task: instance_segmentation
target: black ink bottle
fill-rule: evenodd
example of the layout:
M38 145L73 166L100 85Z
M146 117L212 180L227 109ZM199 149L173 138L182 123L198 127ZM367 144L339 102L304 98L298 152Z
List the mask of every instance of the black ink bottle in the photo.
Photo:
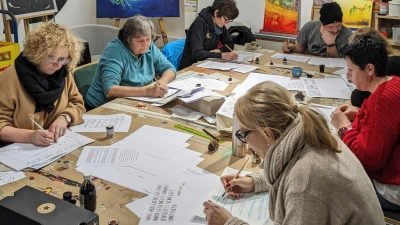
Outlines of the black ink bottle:
M283 64L287 65L285 64L287 64L287 60L285 56L283 59Z
M80 207L81 207L93 212L96 210L96 189L94 184L91 180L91 175L89 174L84 174L84 181L81 186L80 191L80 195L79 199L80 203Z
M255 64L259 64L259 61L260 63L258 56L255 61Z
M72 192L64 192L63 195L63 200L66 201L75 205L76 204L76 200L74 197L73 199Z

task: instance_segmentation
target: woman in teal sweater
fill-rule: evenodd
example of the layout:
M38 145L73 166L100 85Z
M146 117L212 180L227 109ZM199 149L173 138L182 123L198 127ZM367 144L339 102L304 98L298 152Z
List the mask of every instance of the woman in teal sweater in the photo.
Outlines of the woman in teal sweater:
M110 42L106 47L102 54L99 62L91 85L88 91L86 99L89 108L95 108L115 98L122 97L144 96L153 97L163 97L168 91L167 84L175 78L176 71L174 67L162 54L152 41L155 34L154 25L151 20L140 15L138 15L128 19L124 26L119 32L118 37ZM153 84L153 78L156 74L161 77L158 82Z

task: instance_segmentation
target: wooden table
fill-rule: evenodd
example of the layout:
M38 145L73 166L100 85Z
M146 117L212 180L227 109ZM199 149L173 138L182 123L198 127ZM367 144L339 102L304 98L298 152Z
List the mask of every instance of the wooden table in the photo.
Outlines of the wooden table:
M47 187L51 187L52 191L50 194L58 198L62 199L62 194L67 191L71 191L76 197L79 192L79 187L73 184L80 184L83 180L83 175L75 170L75 165L83 148L83 146L55 162L43 168L42 171L50 174L41 174L37 172L26 172L26 178L0 187L0 199L13 194L17 190L27 185L42 191ZM174 129L176 122L190 126L190 123L177 119L173 119L168 116L172 113L166 108L177 103L173 102L162 108L149 105L147 109L137 108L137 101L125 99L116 99L106 104L87 113L103 115L121 113L125 113L132 116L132 122L128 133L116 133L112 139L107 139L105 133L80 133L95 140L90 146L106 146L121 140L145 124L160 127ZM139 223L139 218L124 206L128 203L145 196L145 194L96 178L94 182L97 188L97 196L98 196L96 213L100 215L100 224L106 224L109 220L114 218L118 220L120 225L133 225ZM208 140L194 135L189 141L190 145L188 148L198 152L205 153L201 156L205 159L198 166L219 176L227 166L239 169L245 160L231 156L231 138L222 137L225 141L220 147L217 152L211 155L207 154L207 150ZM270 62L270 56L273 54L265 53L260 59L260 71L254 71L287 76L292 76L288 69L273 69L263 65ZM224 72L207 69L196 68L194 65L184 70L192 70L209 74L217 72L229 75L242 81L248 76L245 74L234 72ZM333 105L341 105L345 100L319 99L314 101L324 104ZM301 66L306 70L315 70L317 67L302 63L290 62L290 64ZM244 170L251 171L259 170L258 165L252 164L250 159ZM241 81L228 86L225 91L218 92L225 95L229 94ZM62 161L67 160L73 161L71 167L67 169L62 169ZM70 180L66 183L60 179L51 178L51 175L59 176ZM208 125L209 130L214 134L218 136L214 125L214 130ZM273 59L273 63L281 63L281 60ZM246 157L251 157L249 151ZM330 73L333 69L327 68ZM194 128L200 130L199 126Z

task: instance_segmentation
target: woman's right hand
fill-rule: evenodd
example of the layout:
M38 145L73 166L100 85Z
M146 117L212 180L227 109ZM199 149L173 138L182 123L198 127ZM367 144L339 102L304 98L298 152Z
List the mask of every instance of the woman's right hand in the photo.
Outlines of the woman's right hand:
M30 136L30 142L35 145L40 146L47 146L55 142L54 139L54 134L48 131L40 130L35 130Z
M146 87L146 96L148 97L152 97L159 98L163 97L167 94L168 90L167 90L163 87L154 83L155 84L150 84L147 86Z
M238 53L233 51L234 52L223 52L221 58L223 59L234 60L238 58Z
M220 179L225 189L231 197L237 198L240 196L239 193L249 193L253 191L254 189L254 182L252 178L247 176L235 178L234 180L235 174L230 174L232 175L227 175L220 177Z
M358 109L356 107L346 104L344 104L338 107L338 109L342 112L343 112L346 117L347 117L349 121L353 121L355 119L357 112L358 114Z

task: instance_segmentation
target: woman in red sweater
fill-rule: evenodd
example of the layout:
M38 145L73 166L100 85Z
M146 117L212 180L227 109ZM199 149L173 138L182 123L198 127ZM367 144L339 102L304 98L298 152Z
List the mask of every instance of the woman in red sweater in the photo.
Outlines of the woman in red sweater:
M346 60L348 68L348 76L358 89L371 92L371 96L365 101L360 109L347 105L341 106L332 113L331 118L332 125L338 130L338 134L343 141L358 158L375 186L377 195L383 209L396 211L400 211L400 118L398 114L400 103L400 78L395 76L387 76L387 66L388 56L385 44L381 38L375 35L366 35L350 44L346 49Z

